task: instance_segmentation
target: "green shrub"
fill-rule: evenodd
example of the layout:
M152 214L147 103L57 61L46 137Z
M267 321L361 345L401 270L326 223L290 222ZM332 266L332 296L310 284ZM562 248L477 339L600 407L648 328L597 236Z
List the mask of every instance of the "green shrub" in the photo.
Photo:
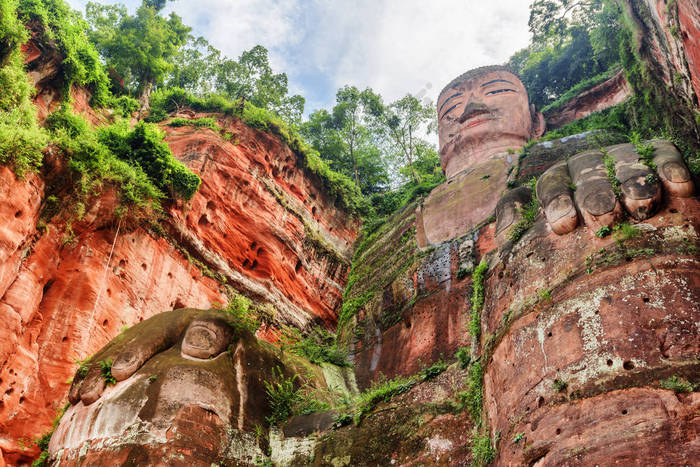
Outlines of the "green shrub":
M471 441L472 466L482 467L490 465L495 458L496 452L489 436L485 434L483 435L478 435Z
M336 336L328 331L317 327L313 327L309 335L297 341L293 347L294 352L301 356L306 358L313 363L319 364L325 362L333 364L342 367L351 366L347 359L347 351L339 347L337 341Z
M101 369L102 376L107 384L108 385L112 385L117 383L116 379L112 375L111 369L113 362L110 358L107 360L99 361L98 363Z
M432 365L428 367L423 367L420 371L419 375L422 380L426 381L434 378L445 371L448 367L447 363L440 359Z
M460 347L455 354L455 358L456 357L462 369L466 369L469 365L471 361L470 348L468 347Z
M608 226L603 226L596 230L595 235L600 238L603 238L610 234L611 230Z
M564 381L560 379L555 379L552 384L553 387L557 392L561 392L565 390L568 386L567 382Z
M208 128L218 132L218 131L222 130L212 117L205 117L203 118L194 119L176 118L172 119L168 124L170 126L177 127L188 126L192 126L198 128Z
M483 405L483 371L481 363L479 360L473 362L469 368L467 383L467 388L466 392L460 393L461 402L465 405L469 412L473 421L476 423L480 422L481 418L481 413Z
M239 332L247 331L254 334L260 325L260 324L251 308L252 302L246 297L239 294L234 294L230 299L228 304L224 307L220 306L214 306L220 311L226 313L235 329Z
M109 103L110 94L109 89L109 79L95 47L88 39L85 32L88 28L80 13L71 9L67 3L62 0L20 0L18 9L21 20L25 23L36 21L44 27L42 41L54 41L63 57L62 67L63 77L63 97L66 101L70 96L69 91L72 84L88 87L93 93L93 104L103 106Z
M664 389L671 390L677 393L688 393L693 392L694 388L692 384L687 380L674 375L665 380L660 382L660 386Z
M388 402L393 397L407 392L415 386L418 381L416 377L404 377L400 376L391 380L387 380L376 382L366 391L360 394L358 401L358 411L356 415L356 420L360 418L369 412L379 403L383 401Z
M295 383L297 378L295 375L287 379L280 368L277 367L272 370L274 381L265 381L266 393L271 413L266 419L269 424L274 426L288 419L293 414L293 408L301 399L301 394Z
M111 98L109 102L109 106L115 110L117 114L121 116L126 118L130 117L133 113L139 109L139 104L138 100L126 95L122 95L122 96Z
M175 158L167 145L163 140L164 136L163 132L155 125L139 122L131 132L125 125L116 125L98 130L99 141L121 159L140 167L159 189L181 197L187 200L191 199L199 188L201 179Z
M479 339L481 332L481 310L484 304L485 298L485 291L484 284L485 276L488 270L488 263L483 259L475 269L472 275L472 283L473 291L471 299L470 299L472 306L470 313L469 332L474 338Z

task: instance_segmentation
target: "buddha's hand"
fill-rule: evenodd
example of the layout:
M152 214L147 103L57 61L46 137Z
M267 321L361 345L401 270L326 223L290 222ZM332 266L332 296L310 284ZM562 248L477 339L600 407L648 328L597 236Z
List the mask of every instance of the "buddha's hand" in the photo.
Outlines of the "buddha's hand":
M68 396L70 403L75 404L81 401L86 405L93 403L100 397L111 377L118 382L128 379L152 357L175 346L179 347L181 356L185 359L206 360L215 357L225 351L236 334L235 327L225 313L216 311L201 311L188 309L162 313L142 322L123 332L94 355L88 362L81 364L74 377Z
M651 217L661 204L663 190L671 197L691 197L695 191L690 173L678 151L672 143L662 140L653 140L649 144L636 147L630 144L624 144L607 147L602 150L588 151L576 155L551 167L539 179L536 186L536 195L544 211L547 221L554 232L560 235L573 231L579 222L579 213L587 226L595 232L602 227L609 227L621 218L623 207L634 220L641 221Z

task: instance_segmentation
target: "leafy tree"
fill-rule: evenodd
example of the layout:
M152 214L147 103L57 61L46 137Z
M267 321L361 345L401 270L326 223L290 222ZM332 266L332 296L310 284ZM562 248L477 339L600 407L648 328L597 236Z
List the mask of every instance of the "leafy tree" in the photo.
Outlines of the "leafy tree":
M216 76L221 59L221 52L212 46L202 37L189 36L187 41L177 52L172 60L174 66L166 81L166 86L182 88L192 93L202 95L213 91L213 81Z
M300 125L305 102L303 97L298 95L288 96L288 79L285 73L274 73L269 63L268 50L260 44L250 50L244 51L237 60L225 59L217 66L216 77L216 89L230 98L247 100L257 107L272 110L289 123Z
M529 25L534 38L529 47L518 52L512 56L508 64L521 75L533 103L540 108L553 102L575 85L618 66L619 57L617 35L620 27L618 19L618 6L603 0L576 1L572 0L536 0L531 6Z
M369 126L371 119L371 107L380 99L370 88L360 91L354 86L346 86L338 90L336 97L336 103L331 112L320 110L312 113L301 129L303 135L328 162L332 168L352 178L364 194L375 193L386 189L388 182L387 170L375 134Z
M374 101L373 106L374 128L383 139L385 148L389 154L405 168L403 173L408 172L414 183L418 184L422 181L422 176L416 164L419 153L425 152L430 145L420 137L421 132L433 130L431 124L434 120L434 110L432 105L426 105L410 94L386 106L382 105L381 101Z
M128 15L125 5L102 5L91 2L86 6L86 16L90 24L89 36L107 63L124 81L129 89L138 93L140 97L141 113L148 108L148 100L154 87L163 82L164 78L174 67L172 59L187 39L190 28L184 25L178 15L172 12L167 19L158 14L165 2L161 1L144 0L134 16Z

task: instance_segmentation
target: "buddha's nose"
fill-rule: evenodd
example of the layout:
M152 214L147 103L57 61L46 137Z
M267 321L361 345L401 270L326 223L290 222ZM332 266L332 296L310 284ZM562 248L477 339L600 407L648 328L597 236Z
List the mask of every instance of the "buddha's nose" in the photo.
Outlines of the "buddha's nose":
M476 98L472 97L469 101L464 110L462 114L458 119L459 123L463 123L469 119L482 114L490 113L490 109L483 103Z

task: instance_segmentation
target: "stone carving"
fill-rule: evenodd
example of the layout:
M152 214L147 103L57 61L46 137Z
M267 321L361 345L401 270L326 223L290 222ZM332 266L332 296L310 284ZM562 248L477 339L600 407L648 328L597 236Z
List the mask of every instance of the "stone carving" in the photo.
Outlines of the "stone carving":
M527 141L542 134L545 128L544 118L529 103L526 90L519 78L505 67L491 66L468 71L448 84L439 96L437 107L441 164L448 180L432 192L418 211L418 240L420 246L439 243L464 235L492 214L498 200L505 191L507 177L517 161L517 154Z
M77 370L68 398L72 405L65 414L51 440L50 447L52 458L66 465L84 462L93 463L127 461L177 463L177 456L186 451L187 462L205 462L208 466L212 461L252 463L256 455L263 456L252 432L255 425L264 425L268 410L264 382L273 379L272 369L283 366L272 353L260 346L249 332L243 331L230 316L223 312L186 309L159 314L134 326L113 340L93 357L86 371ZM110 363L115 385L108 386L105 367ZM111 452L88 446L100 446L106 442L112 446Z

